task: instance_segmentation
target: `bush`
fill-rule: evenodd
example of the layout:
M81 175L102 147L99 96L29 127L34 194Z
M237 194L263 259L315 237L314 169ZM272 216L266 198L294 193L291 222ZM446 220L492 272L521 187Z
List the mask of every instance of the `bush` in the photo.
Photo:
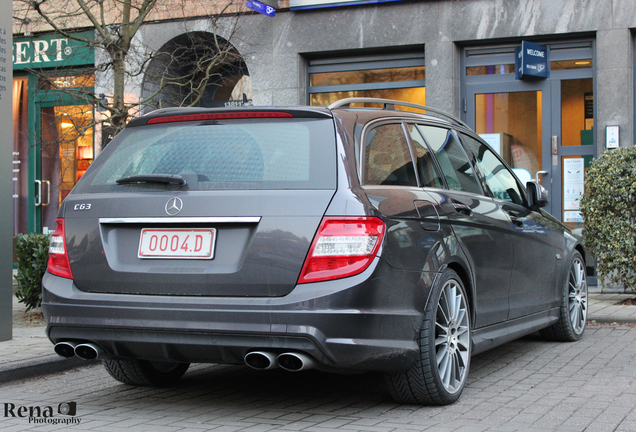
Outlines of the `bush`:
M26 312L41 305L42 297L42 278L47 266L50 237L44 234L19 234L16 240L17 270L16 280L18 285L16 295L20 302L26 304Z
M605 152L601 158L593 162L586 174L585 193L581 202L581 209L584 219L583 237L586 248L597 257L599 278L608 283L636 290L636 146L626 148L621 148Z

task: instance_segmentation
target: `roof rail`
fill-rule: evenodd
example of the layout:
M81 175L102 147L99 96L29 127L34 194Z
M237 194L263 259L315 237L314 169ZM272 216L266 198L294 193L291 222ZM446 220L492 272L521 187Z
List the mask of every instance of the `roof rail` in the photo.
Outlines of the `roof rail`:
M383 104L383 109L395 109L395 105L401 106L405 106L431 112L447 119L454 123L470 129L468 125L459 119L441 110L434 108L422 105L394 100L379 98L356 97L358 98L347 98L339 100L328 106L327 108L331 110L339 108L348 107L354 103L374 103Z

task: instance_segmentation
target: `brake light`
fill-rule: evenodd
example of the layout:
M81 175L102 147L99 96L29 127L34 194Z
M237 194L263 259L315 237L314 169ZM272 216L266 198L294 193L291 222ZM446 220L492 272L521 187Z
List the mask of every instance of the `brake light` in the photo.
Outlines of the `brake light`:
M49 249L49 257L47 269L50 273L62 277L72 279L72 275L65 243L65 236L64 219L56 219L57 226L51 237Z
M384 221L375 217L324 217L314 238L298 280L298 284L343 278L361 273L369 266L376 255L382 242L385 229Z
M212 120L240 119L259 118L293 118L292 114L284 112L262 112L247 111L243 112L221 113L210 113L188 114L170 116L153 118L148 120L146 124L155 124L175 122L193 121Z

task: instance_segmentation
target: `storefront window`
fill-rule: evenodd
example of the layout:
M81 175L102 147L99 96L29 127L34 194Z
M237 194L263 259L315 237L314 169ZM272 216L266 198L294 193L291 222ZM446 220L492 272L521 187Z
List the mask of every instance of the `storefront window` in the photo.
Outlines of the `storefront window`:
M310 60L308 69L309 89L309 104L316 106L327 106L339 99L357 97L384 98L425 105L425 69L423 51L381 55L356 57L352 56L329 59L322 59ZM399 106L395 108L415 111L419 110ZM373 107L373 103L366 106Z

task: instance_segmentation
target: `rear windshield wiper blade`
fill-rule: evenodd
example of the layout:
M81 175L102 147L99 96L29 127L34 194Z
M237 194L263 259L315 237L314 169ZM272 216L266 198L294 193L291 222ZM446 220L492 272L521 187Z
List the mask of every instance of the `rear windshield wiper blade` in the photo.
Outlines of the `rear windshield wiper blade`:
M134 175L120 178L115 181L119 184L140 183L159 183L176 184L182 186L186 184L186 180L180 175L176 174L144 174L140 175Z

